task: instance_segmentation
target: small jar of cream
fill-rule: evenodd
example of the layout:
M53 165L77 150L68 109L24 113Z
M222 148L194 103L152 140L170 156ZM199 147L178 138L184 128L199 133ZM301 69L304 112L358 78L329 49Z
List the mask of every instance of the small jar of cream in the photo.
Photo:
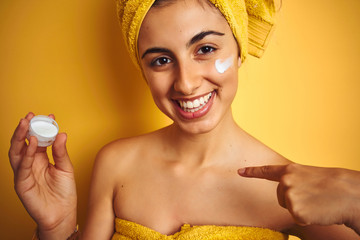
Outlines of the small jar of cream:
M40 115L33 117L30 121L30 123L28 135L29 140L30 136L34 136L37 138L39 147L45 147L49 146L54 142L57 135L59 131L59 129L58 125L55 120L47 116Z

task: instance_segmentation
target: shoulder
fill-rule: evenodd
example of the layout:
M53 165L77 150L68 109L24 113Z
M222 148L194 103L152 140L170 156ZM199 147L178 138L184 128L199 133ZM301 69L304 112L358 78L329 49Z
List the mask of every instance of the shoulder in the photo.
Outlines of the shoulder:
M248 166L263 165L284 165L292 163L290 160L283 156L275 150L273 149L256 138L252 136L246 132L242 130L243 131L242 136L242 145L243 145L242 149L244 149L244 156L250 160L246 163L250 165Z
M113 164L132 155L136 154L136 149L140 147L142 140L143 136L137 136L135 137L125 138L116 140L107 144L101 148L96 157L96 163L99 164Z
M98 153L95 160L93 170L94 172L99 171L105 171L111 174L111 173L118 174L117 170L119 169L123 172L140 160L153 149L157 142L158 137L157 131L149 133L143 135L126 138L119 139L109 143L102 147Z
M107 144L99 151L96 157L92 171L91 180L91 186L89 190L88 211L88 216L85 228L84 235L87 240L88 236L92 239L103 238L105 235L110 237L114 230L113 223L115 215L114 210L114 198L119 187L132 174L136 172L139 164L137 164L140 158L141 152L140 150L145 148L147 140L149 136L144 135L135 137L120 139Z

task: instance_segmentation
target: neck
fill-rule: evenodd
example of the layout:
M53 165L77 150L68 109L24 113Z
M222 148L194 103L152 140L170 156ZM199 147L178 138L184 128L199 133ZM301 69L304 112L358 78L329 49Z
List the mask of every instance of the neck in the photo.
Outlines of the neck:
M174 154L176 157L175 161L180 161L185 164L200 166L199 165L211 164L216 159L217 153L222 152L228 148L234 140L236 132L240 129L234 121L231 111L230 111L215 128L208 132L204 133L196 133L196 134L187 132L182 129L175 124L174 124L167 128L166 135L167 144L171 146L170 154Z

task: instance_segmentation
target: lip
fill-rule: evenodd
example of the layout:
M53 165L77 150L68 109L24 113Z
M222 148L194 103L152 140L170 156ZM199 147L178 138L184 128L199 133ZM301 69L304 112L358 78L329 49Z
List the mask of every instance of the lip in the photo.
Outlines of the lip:
M206 104L200 109L198 111L192 112L187 112L182 109L179 105L177 101L180 100L187 101L185 100L191 101L207 95L209 93L201 95L196 97L185 99L181 99L173 100L173 102L177 110L177 111L182 118L189 120L198 118L202 117L208 113L209 112L216 97L216 92L215 90L211 92L212 94L210 98Z
M207 95L210 93L214 93L215 91L214 89L214 91L203 94L195 97L189 98L177 98L173 100L180 101L192 101L196 99L198 99Z

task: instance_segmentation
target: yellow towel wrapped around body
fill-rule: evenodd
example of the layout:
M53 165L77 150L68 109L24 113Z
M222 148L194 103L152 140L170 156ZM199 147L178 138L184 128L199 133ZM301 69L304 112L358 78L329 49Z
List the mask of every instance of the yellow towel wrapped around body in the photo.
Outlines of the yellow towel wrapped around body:
M165 235L149 228L131 221L115 218L115 232L111 239L112 240L133 240L137 239L156 240L228 240L287 240L288 236L282 233L272 230L264 228L241 226L219 226L211 225L191 226L188 224L184 224L179 231L171 235Z
M261 57L267 45L269 38L274 27L274 21L275 9L273 0L209 0L223 15L227 21L236 39L241 51L241 58L242 62L245 60L248 53L257 57ZM116 0L117 12L121 27L123 36L131 57L134 62L137 66L140 66L140 59L138 53L138 47L137 45L140 28L144 18L155 1L156 0Z

